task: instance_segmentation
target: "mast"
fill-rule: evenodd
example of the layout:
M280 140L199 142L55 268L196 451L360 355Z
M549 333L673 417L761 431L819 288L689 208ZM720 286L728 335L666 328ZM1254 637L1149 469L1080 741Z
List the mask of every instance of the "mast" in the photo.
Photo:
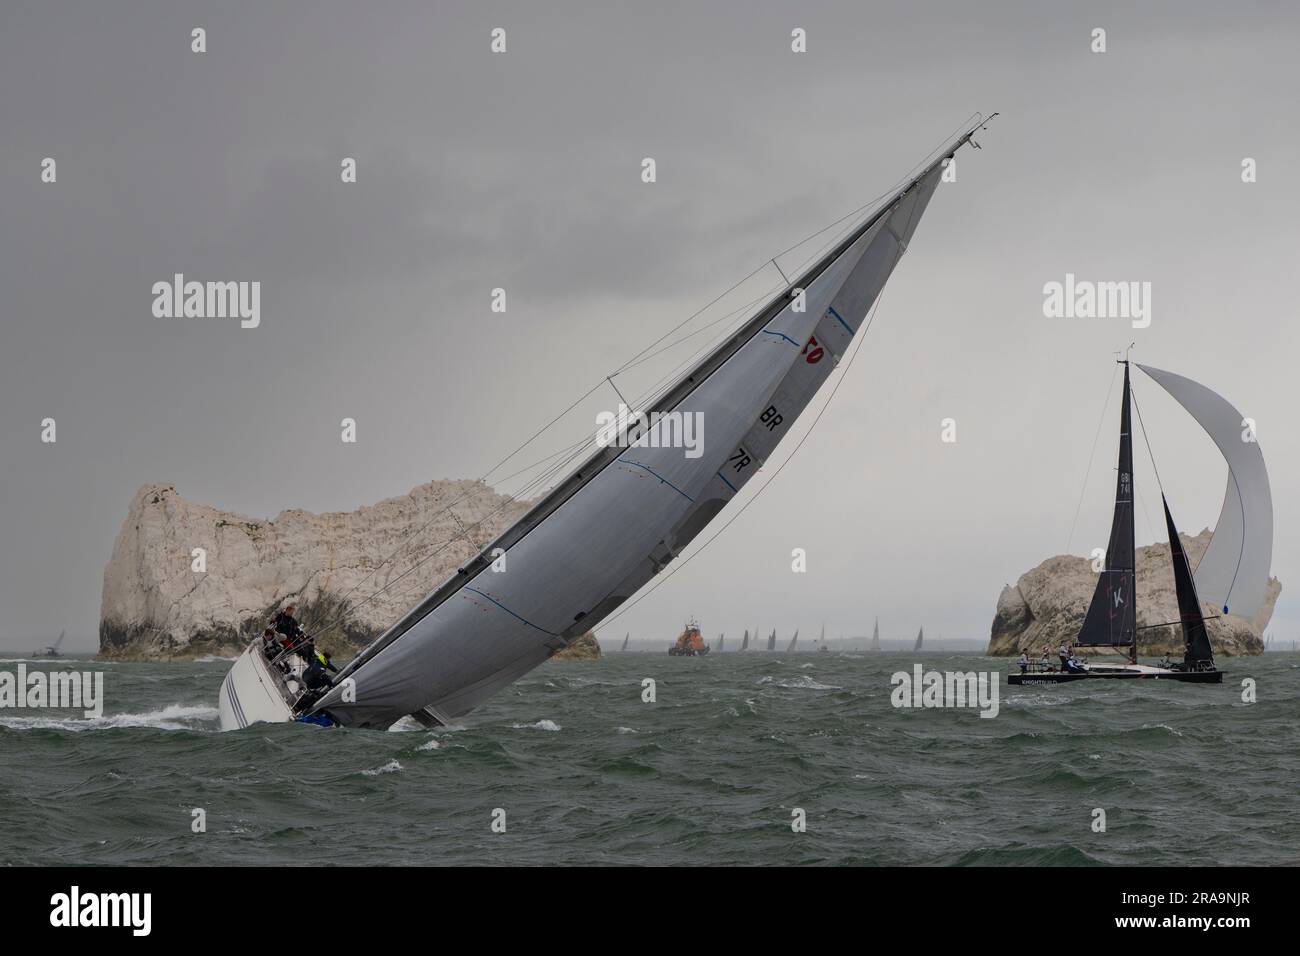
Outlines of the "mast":
M1135 557L1130 379L1128 359L1123 359L1124 374L1115 502L1111 533L1102 570L1082 627L1074 642L1076 646L1126 648L1131 662L1136 664L1137 656Z

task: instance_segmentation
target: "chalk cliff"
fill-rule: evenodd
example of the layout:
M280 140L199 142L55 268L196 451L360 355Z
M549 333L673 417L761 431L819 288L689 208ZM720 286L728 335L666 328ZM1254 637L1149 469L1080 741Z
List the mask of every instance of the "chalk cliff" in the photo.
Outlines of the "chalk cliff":
M1046 645L1053 657L1060 642L1074 640L1081 626L1098 579L1088 558L1056 555L1021 576L1014 586L1005 586L998 600L988 650L989 655L1018 655L1022 649L1038 655ZM1138 626L1162 624L1179 618L1168 543L1137 548L1137 578ZM1205 622L1214 652L1225 656L1263 653L1262 634L1270 619L1282 584L1274 577L1269 581L1266 602L1252 621L1232 614ZM1183 641L1179 624L1138 631L1138 651L1141 656L1182 655ZM1193 569L1208 546L1213 533L1208 528L1196 536L1179 535ZM1203 603L1203 611L1207 617L1220 614L1222 609Z
M423 483L408 494L345 513L314 514L293 508L270 519L250 518L186 500L169 484L147 484L134 495L104 573L100 623L100 658L118 660L155 660L238 655L274 612L291 600L298 605L298 616L309 632L322 634L319 644L345 659L371 640L526 511L527 503L508 500L479 481L451 480ZM579 658L599 656L599 646L592 637L562 653Z

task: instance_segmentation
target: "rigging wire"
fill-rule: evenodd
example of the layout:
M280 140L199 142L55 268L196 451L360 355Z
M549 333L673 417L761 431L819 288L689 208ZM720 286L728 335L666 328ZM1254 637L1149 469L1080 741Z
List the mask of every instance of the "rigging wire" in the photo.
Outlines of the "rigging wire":
M310 626L319 633L326 633L338 625L353 611L370 603L376 598L459 539L463 537L469 540L469 536L458 529L458 533L450 537L436 550L421 560L358 604L350 606L344 605L343 613L322 626L317 618ZM486 482L487 477L507 462L566 416L583 401L607 383L622 397L612 378L632 366L630 361L601 381L592 386L589 390L573 402L519 446L480 477L477 482ZM403 551L410 548L415 538L433 524L442 514L450 512L454 505L468 498L472 492L466 492L435 513L427 522L409 536L389 555L341 596L340 600L345 603L356 591ZM723 322L741 312L746 312L755 305L771 298L772 292L768 292L735 309L698 330L646 357L635 364L641 364L651 358L680 344L699 332ZM638 396L636 407L642 407L642 399L663 389L674 380L676 371L709 349L707 345L693 353L654 383L647 391ZM640 357L673 332L683 327L707 309L766 267L769 263L765 263L739 282L721 294L700 310L639 353L634 358ZM873 209L883 196L890 195L885 193L790 247L779 255L783 255L805 244L815 237L832 229L864 209L869 208ZM521 496L524 489L510 496L497 508L472 525L470 529L476 528L489 518L494 516ZM819 249L806 259L805 263L815 258L825 249L834 245L835 239L817 248ZM585 438L568 447L579 451L590 440ZM554 476L559 471L557 466L546 471L545 476ZM854 227L850 226L840 231L836 236L845 234ZM536 479L524 488L530 489L539 483ZM571 461L577 456L573 454L566 462ZM562 450L555 454L564 454Z
M801 448L818 424L846 377L863 344L884 296L883 288L869 315L866 323L839 377L806 431L776 470L740 508L711 536L701 546L672 566L667 573L658 577L652 586L640 594L630 603L623 606L608 620L596 626L597 631L612 623L655 591L664 583L706 549L749 508L776 478Z
M661 343L675 332L683 328L709 308L763 270L770 261L785 278L784 272L776 261L776 256L755 269L749 274L716 297L703 307L640 351L612 373L594 384L581 396L543 426L525 441L508 454L479 478L478 482L485 483L487 478L495 471L513 458L545 432L566 416L583 401L607 383L613 385L612 378L628 368L648 351ZM800 247L818 236L831 230L847 220L853 219L857 221L860 213L866 209L872 209L874 214L876 205L883 199L896 193L901 184L913 178L915 173L929 164L936 152L949 144L957 131L970 125L970 120L977 116L983 119L982 113L972 113L970 118L958 127L943 140L929 151L924 159L914 166L889 189L826 226L818 230L781 252L778 256L784 255ZM469 496L468 492L454 500L443 509L435 514L428 522L410 536L391 554L381 562L344 594L342 599L344 602L363 584L372 578L383 567L405 548L409 547L413 538L428 528L438 516L449 510L456 504ZM406 577L417 568L439 553L463 535L468 539L468 534L461 528L461 533L453 536L443 543L439 548L393 580L389 582L355 607L365 606L387 590L394 584ZM331 629L356 608L349 608L344 603L344 612L323 628L325 632ZM488 518L496 514L506 505L516 500L518 495L509 497L503 505L476 522L469 528L475 528ZM849 360L850 366L860 347L860 341ZM815 425L825 411L826 405L824 405L813 423ZM872 311L873 318L880 302L879 297L875 306ZM687 336L666 348L670 348L691 336ZM554 474L560 466L548 470L548 474ZM811 427L800 442L800 447L803 441L811 431ZM768 483L760 488L760 492L770 484L771 478ZM870 327L871 318L869 317L867 327L864 332ZM584 439L579 445L585 445L588 439ZM810 261L818 254L815 254L804 262ZM566 460L571 461L576 454ZM743 512L744 507L736 516ZM784 468L784 461L780 468ZM839 387L838 381L835 390ZM847 372L847 364L844 372ZM776 474L780 472L779 468Z
M739 313L747 310L760 302L770 299L772 293L768 292L733 310L713 322L654 353L653 355L640 358L648 351L678 330L684 327L727 295L734 291L744 283L767 267L768 262L765 262L747 276L716 297L712 301L652 343L614 372L595 384L534 433L526 440L480 476L477 482L485 483L489 476L565 417L584 401L607 383L619 392L612 378L631 367L636 359L642 359L637 364L641 364L659 354L672 348L701 331L725 321ZM379 563L340 597L340 601L344 602L384 567L412 544L414 538L429 528L442 514L450 512L454 506L470 496L472 489L447 504L444 508L434 513L430 520L413 532L390 554ZM832 223L813 233L783 251L780 255L784 255L855 216L864 209L872 208L889 193L883 193ZM670 380L674 373L706 349L701 349L692 355L654 383L646 394L651 394L662 389L666 380ZM397 581L406 576L405 573L354 607L363 607ZM335 619L325 626L326 631L337 625L348 612L345 610L344 615ZM488 518L500 512L500 507L474 524L474 528ZM318 617L310 622L310 627L319 630L321 626ZM444 548L440 548L436 554L462 535L453 535L444 544ZM506 504L512 503L522 494L522 490L508 498ZM805 262L816 256L831 243L825 244ZM588 439L584 438L577 446L586 445ZM423 563L434 555L430 555L420 563ZM638 408L642 396L638 396ZM775 263L774 258L770 262ZM562 451L555 454L563 454Z
M1064 554L1070 554L1070 549L1084 499L1096 450L1104 424L1118 368L1119 363L1115 363L1110 382L1099 420L1097 430L1084 474L1084 479L1075 513L1072 522L1069 536Z
M1163 499L1164 499L1164 491L1154 456L1137 401L1136 394L1130 385L1130 394L1134 409L1136 413L1157 483ZM1147 521L1149 533L1153 541L1160 540L1155 531L1155 525L1152 523L1146 508L1145 502L1138 492L1137 496L1142 506L1144 515ZM1137 492L1137 482L1133 480L1133 489Z

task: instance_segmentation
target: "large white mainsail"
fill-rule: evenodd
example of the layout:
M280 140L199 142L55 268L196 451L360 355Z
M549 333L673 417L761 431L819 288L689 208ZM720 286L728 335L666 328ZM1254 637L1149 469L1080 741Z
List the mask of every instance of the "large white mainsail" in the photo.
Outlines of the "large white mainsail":
M1202 598L1248 620L1254 619L1266 601L1271 564L1273 533L1273 514L1269 480L1260 445L1247 430L1247 422L1233 405L1206 386L1178 374L1139 364L1139 368L1159 384L1198 422L1216 444L1229 467L1225 496L1212 539L1194 574L1196 589Z
M678 447L655 447L662 421L649 426L648 445L601 449L530 509L528 513L354 659L312 712L326 711L343 725L382 728L409 714L427 723L458 717L602 621L664 567L714 518L776 448L848 347L908 243L942 173L942 164L980 128L976 123L845 238L644 411L701 414L705 425L703 455L690 459ZM503 553L507 571L493 571L493 560Z

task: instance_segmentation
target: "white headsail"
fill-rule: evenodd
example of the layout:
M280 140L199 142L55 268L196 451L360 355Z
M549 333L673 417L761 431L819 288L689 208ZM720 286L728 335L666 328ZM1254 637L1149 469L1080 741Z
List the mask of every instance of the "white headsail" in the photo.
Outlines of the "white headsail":
M768 458L845 353L907 245L942 173L942 160L970 139L977 126L966 132L811 267L645 410L703 415L704 453L694 459L656 439L662 420L648 426L649 444L600 449L535 505L519 521L361 653L341 674L342 680L314 706L347 726L386 727L407 713L427 722L460 716L597 625L682 552ZM508 554L508 572L492 572L493 552Z
M1195 583L1199 596L1249 620L1253 620L1265 602L1271 566L1273 519L1270 484L1260 446L1246 430L1247 423L1237 409L1214 391L1184 376L1145 365L1137 366L1166 390L1206 431L1224 456L1229 469L1225 496L1210 545L1194 572Z

